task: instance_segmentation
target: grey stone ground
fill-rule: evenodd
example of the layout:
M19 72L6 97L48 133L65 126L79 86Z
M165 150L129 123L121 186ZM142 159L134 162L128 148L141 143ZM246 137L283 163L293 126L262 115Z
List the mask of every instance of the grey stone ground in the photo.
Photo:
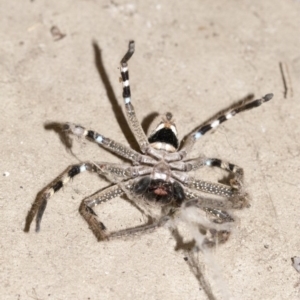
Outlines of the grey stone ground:
M211 299L226 299L220 290L227 290L231 299L300 299L300 276L291 266L291 257L300 255L299 157L300 77L300 2L272 0L260 1L104 1L16 1L1 1L1 21L0 65L1 71L0 196L1 248L0 299L208 299L200 279L195 276L184 259L185 253L175 250L175 242L167 229L163 228L151 234L127 240L98 243L79 214L78 207L81 199L107 184L95 176L84 174L50 200L42 224L42 231L36 235L33 229L27 235L23 231L26 215L37 193L70 164L76 163L77 159L66 150L55 131L43 128L46 121L73 121L94 129L114 139L127 143L120 127L124 122L118 104L122 104L118 65L130 39L136 40L136 52L130 64L133 100L138 114L147 126L150 113L172 111L176 118L181 137L220 110L251 93L259 97L270 92L274 93L274 99L260 108L237 117L203 139L193 153L226 159L243 167L245 171L247 188L252 197L251 208L237 213L240 220L234 233L227 243L213 251L215 263L219 265L222 287L211 275L211 266L204 267L204 277L212 286ZM143 223L143 216L122 199L117 199L96 210L108 228L123 228ZM82 160L118 161L113 156L93 145L74 142L73 152ZM56 42L50 32L51 26L57 26L66 36ZM95 62L97 47L101 48L103 70ZM279 63L283 66L288 88L286 98ZM199 253L198 261L201 267L205 258ZM133 139L125 128L130 143L135 146ZM107 74L107 80L99 74Z

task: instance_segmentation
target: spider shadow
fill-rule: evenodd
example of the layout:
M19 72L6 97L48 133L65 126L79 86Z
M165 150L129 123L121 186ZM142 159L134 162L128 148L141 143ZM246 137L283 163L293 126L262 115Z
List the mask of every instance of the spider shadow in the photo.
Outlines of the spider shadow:
M103 84L106 91L107 96L111 104L116 120L131 148L139 152L139 147L128 124L126 117L123 112L122 107L118 102L117 98L114 92L103 63L102 55L101 50L96 42L94 40L93 44L95 64L101 80ZM73 141L68 132L69 131L64 130L64 123L61 123L53 121L49 121L44 124L44 129L54 131L59 137L61 142L65 147L68 152L78 159L76 155L72 152ZM159 114L156 112L148 114L141 123L141 125L145 132L147 132L150 126L153 121ZM119 157L116 153L114 155ZM103 150L111 152L105 149Z
M107 96L110 102L116 119L121 129L123 134L127 140L131 148L138 151L139 149L138 143L137 143L127 122L126 116L124 115L122 107L119 103L115 93L113 89L109 79L103 63L102 54L101 48L99 46L96 41L93 41L93 44L95 63L98 73L106 91ZM145 132L146 132L154 118L159 114L157 113L153 113L144 118L141 124Z
M25 224L23 230L26 234L27 233L30 231L30 227L33 220L35 218L38 206L38 201L41 197L46 189L47 188L44 188L36 194L35 201L33 202L31 207L27 214L25 221Z
M63 123L48 121L49 122L45 122L44 127L47 130L53 130L59 137L62 144L64 145L68 152L72 153L74 156L74 154L72 151L73 140L70 136L67 131L63 129L64 124Z
M177 228L170 229L172 235L176 242L175 251L179 251L182 250L185 256L184 258L192 274L194 275L198 282L200 287L200 291L202 288L204 292L209 300L217 300L216 296L214 296L213 292L210 286L209 281L205 276L204 271L204 267L200 265L199 260L198 262L197 255L198 251L195 240L193 240L186 242L183 241L183 237L180 234Z

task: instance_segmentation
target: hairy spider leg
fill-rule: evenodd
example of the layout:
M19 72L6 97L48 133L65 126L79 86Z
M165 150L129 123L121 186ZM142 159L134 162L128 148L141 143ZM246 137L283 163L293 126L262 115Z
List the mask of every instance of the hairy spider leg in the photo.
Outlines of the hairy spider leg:
M157 228L164 225L170 218L170 216L166 215L162 217L158 220L153 222L134 227L116 231L110 232L107 231L105 226L98 218L96 214L93 209L94 207L112 199L127 193L123 190L126 189L127 191L132 190L134 184L134 180L130 180L126 182L121 184L116 184L112 186L103 189L90 196L83 200L80 206L79 211L88 224L93 233L98 241L102 241L115 238L119 238L123 236L127 236L136 234L141 233L139 234L147 233L151 232Z
M155 164L157 160L155 160L150 157L143 155L132 149L102 135L92 130L87 129L80 125L72 123L67 123L64 125L64 129L75 135L80 138L80 137L84 137L93 141L102 147L107 149L112 152L126 159L130 160L134 163L138 164L143 163L151 164Z
M236 190L241 190L243 185L244 173L242 168L229 162L216 158L198 157L200 158L192 159L187 161L181 162L175 162L170 164L172 170L177 170L185 172L194 171L206 166L211 167L217 167L226 171L229 173L234 175L234 179L231 179L230 182L231 186ZM182 172L182 177L181 181L185 181L185 176Z
M243 173L243 169L238 166L226 161L218 159L219 158L209 158L201 156L197 158L184 161L172 162L170 163L170 167L173 169L185 172L195 171L206 166L213 167L217 167L231 173L236 173L241 175L242 177Z
M93 233L99 242L100 241L104 240L109 237L109 233L107 232L104 224L98 220L97 215L92 208L102 203L122 195L124 192L121 187L117 184L114 185L105 188L88 197L82 201L80 206L79 211L83 218L85 219Z
M185 153L189 152L192 148L195 142L212 129L213 129L217 127L224 122L230 119L239 113L259 106L266 102L270 101L273 97L273 94L270 93L259 99L254 100L247 102L244 104L232 109L225 113L220 116L216 119L211 122L200 127L195 131L191 134L188 137L181 150L181 152L185 152Z
M175 172L176 178L182 182L186 183L189 175L186 172L195 171L206 166L211 167L217 167L223 169L229 173L234 175L234 180L231 180L231 187L235 189L240 189L243 182L243 177L244 173L242 168L229 162L221 160L216 158L200 157L186 161L182 161L170 163L170 166L173 171L178 170L182 172ZM203 186L202 184L197 184L199 187ZM200 182L207 183L204 181L198 181ZM204 185L206 190L206 184ZM225 187L227 186L221 185Z
M120 69L123 87L123 98L124 100L127 119L132 132L134 135L141 149L142 153L146 152L147 148L149 148L149 143L147 138L142 128L140 123L137 118L134 108L131 102L131 94L129 80L128 62L131 57L134 53L135 47L134 41L130 41L127 52L121 61L120 65Z
M176 171L172 171L171 177L179 181L184 184L184 186L201 191L207 193L224 197L229 198L233 196L235 191L232 187L223 184L210 182L196 179L188 174Z
M148 174L150 174L153 168L141 166L126 166L118 164L102 162L94 163L85 163L69 166L66 170L44 189L39 193L27 217L26 222L26 227L25 231L29 231L30 225L36 214L36 231L38 232L40 229L40 224L48 201L50 197L51 197L64 186L74 177L79 174L85 171L89 171L96 172L107 177L111 180L117 177L121 178L124 180L128 180L132 178ZM105 195L103 193L103 198Z
M171 218L171 217L166 215L157 220L150 224L145 224L143 225L130 228L125 228L127 229L112 232L109 234L109 238L120 238L120 237L133 235L150 233L157 229L158 228L166 224Z
M28 232L30 228L30 224L36 215L36 232L40 231L40 224L49 199L50 198L73 178L77 175L83 172L87 171L91 171L91 172L95 171L94 165L87 162L83 163L69 166L68 168L37 195L36 199L31 208L27 216L26 221L24 232Z
M153 170L153 167L148 167L143 165L137 166L133 166L121 164L114 163L100 162L95 162L95 165L101 174L102 175L106 176L111 182L120 182L120 180L124 180L150 174Z

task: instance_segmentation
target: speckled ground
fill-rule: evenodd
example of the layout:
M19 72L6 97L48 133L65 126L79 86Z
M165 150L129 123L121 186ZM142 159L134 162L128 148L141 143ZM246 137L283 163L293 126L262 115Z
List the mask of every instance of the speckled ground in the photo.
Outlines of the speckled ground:
M292 266L291 257L300 255L299 157L300 77L300 1L267 0L263 1L166 1L70 1L19 1L1 1L0 86L1 111L0 154L0 223L1 299L226 299L225 290L229 299L300 299L300 276ZM46 122L77 122L121 142L137 147L124 122L119 74L119 63L130 39L136 40L136 52L130 63L133 103L146 129L153 112L173 111L181 137L218 112L252 92L258 97L270 92L275 95L272 101L225 124L214 133L203 138L193 153L226 159L243 167L245 171L247 189L252 197L251 207L237 213L239 220L235 232L226 244L213 251L214 260L220 271L220 279L213 278L210 263L204 270L204 280L211 284L212 292L207 296L201 279L194 274L184 259L186 253L176 249L176 242L166 228L141 237L98 244L77 210L81 199L108 184L95 176L84 174L50 200L43 220L41 233L36 234L33 229L26 235L23 230L27 213L38 192L69 165L81 160L119 161L110 154L89 143L74 141L72 149L76 157L66 150L57 133L46 126ZM117 199L96 210L108 228L124 228L144 222L143 216L124 200ZM205 259L199 254L198 260L201 267ZM286 94L284 87L282 73L286 80ZM59 32L66 35L59 40Z

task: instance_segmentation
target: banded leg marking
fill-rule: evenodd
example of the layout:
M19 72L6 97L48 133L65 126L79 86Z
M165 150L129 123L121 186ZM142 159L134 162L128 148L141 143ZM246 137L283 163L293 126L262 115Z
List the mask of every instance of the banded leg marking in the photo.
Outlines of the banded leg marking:
M272 99L273 95L274 94L268 94L261 98L262 99L257 99L243 105L235 109L233 109L228 112L227 113L222 115L218 118L209 124L203 126L198 129L194 134L194 138L197 139L199 138L212 129L215 128L224 122L230 119L239 113L257 107L261 105L265 102L267 102Z
M248 206L249 202L248 196L246 192L245 191L243 183L244 183L244 173L243 169L236 165L214 158L207 158L206 161L206 165L212 167L218 167L234 175L234 176L229 182L231 187L232 193L230 197L230 201L233 203L235 208L242 208Z
M130 160L136 163L145 162L151 164L155 164L156 162L155 160L145 156L128 147L123 145L100 134L92 130L89 130L80 125L72 123L66 123L63 128L72 134L73 134L79 137L85 137L95 142L100 146L109 150L110 151L115 153L126 159Z
M129 42L128 50L124 57L122 58L121 63L121 74L123 86L123 96L125 104L127 104L131 102L131 94L129 80L128 64L127 63L132 56L135 50L134 40Z
M30 210L27 216L26 221L24 232L29 232L30 224L36 215L36 232L40 231L40 224L49 199L58 191L69 182L72 178L81 173L85 171L94 171L94 166L90 163L81 163L83 164L78 164L68 167L66 171L65 171L52 182L44 189L38 193L37 197Z
M234 178L230 179L230 184L234 191L235 196L239 195L239 199L246 195L243 187L244 177L244 173L243 169L236 165L214 158L207 158L205 163L207 166L214 167L218 167L234 175Z
M193 159L186 161L182 162L182 161L170 163L170 167L174 170L178 170L186 172L193 171L195 171L201 168L206 166L213 167L218 167L228 172L236 174L240 176L242 176L243 172L242 168L238 166L228 162L220 160L221 159L214 158L198 157L200 158Z
M127 52L121 61L120 65L120 69L123 87L123 100L124 98L126 112L128 123L139 145L142 152L145 153L146 149L149 145L148 140L142 128L140 123L137 118L134 108L131 102L131 95L129 79L128 62L132 56L134 52L135 48L134 41L130 41Z
M187 139L181 151L185 152L190 151L194 143L200 138L212 129L216 128L217 127L224 122L230 119L239 113L259 106L266 102L270 101L273 97L273 94L270 93L259 99L254 100L244 104L236 108L234 108L223 114L213 121L208 124L206 124L202 126L190 135Z
M238 166L228 162L215 158L206 158L205 161L205 165L211 167L217 167L222 169L226 171L234 174L237 178L237 179L242 181L243 179L243 169Z

